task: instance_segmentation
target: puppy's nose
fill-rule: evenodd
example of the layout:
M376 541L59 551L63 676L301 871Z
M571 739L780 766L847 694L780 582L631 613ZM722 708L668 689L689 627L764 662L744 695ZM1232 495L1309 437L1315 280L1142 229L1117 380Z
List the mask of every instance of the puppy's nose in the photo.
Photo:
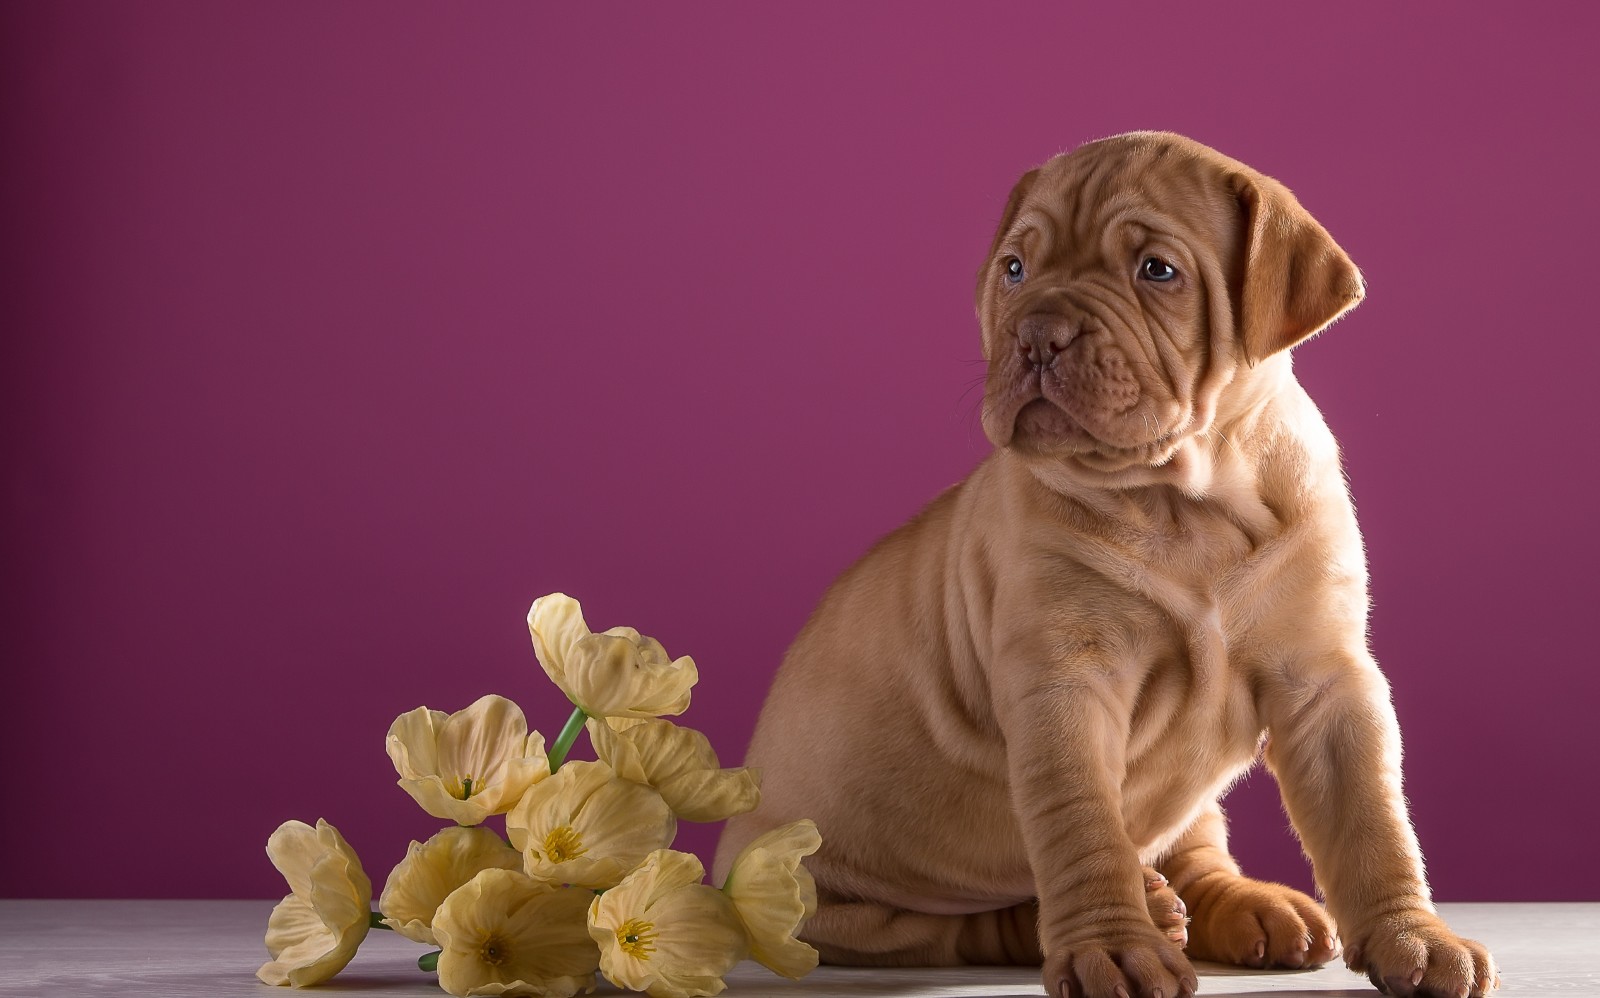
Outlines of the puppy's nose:
M1048 368L1054 366L1060 354L1077 334L1076 325L1063 316L1055 313L1034 313L1025 316L1018 322L1017 331L1019 353L1032 365L1039 368Z

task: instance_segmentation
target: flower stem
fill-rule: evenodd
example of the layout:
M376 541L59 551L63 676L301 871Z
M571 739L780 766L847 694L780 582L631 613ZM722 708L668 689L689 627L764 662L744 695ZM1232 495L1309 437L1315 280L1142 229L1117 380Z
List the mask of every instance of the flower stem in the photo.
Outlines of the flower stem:
M581 707L575 707L571 715L548 752L550 770L553 774L565 760L579 733L583 729L587 716Z
M392 931L392 927L385 923L383 914L379 911L372 911L370 914L369 924L371 928L388 930Z
M424 954L417 959L417 965L419 969L425 972L436 972L437 968L438 960L443 950L436 950Z

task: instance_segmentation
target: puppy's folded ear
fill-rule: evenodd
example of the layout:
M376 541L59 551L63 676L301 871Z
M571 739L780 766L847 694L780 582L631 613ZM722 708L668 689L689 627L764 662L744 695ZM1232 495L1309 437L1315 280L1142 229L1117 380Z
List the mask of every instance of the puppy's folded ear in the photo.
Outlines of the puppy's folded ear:
M975 300L976 307L981 314L988 270L993 258L1005 236L1015 222L1020 210L1021 205L1038 177L1039 169L1035 168L1024 174L1014 187L1011 192L987 254L981 264L978 272Z
M1314 335L1357 304L1366 290L1361 274L1344 251L1283 185L1264 175L1234 174L1230 180L1245 220L1245 254L1235 300L1239 332L1248 361L1252 364Z

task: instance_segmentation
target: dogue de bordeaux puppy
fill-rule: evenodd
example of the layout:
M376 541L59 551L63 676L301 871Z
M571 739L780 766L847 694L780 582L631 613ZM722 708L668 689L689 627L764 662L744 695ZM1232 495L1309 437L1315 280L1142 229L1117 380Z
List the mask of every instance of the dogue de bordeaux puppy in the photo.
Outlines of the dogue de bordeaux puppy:
M981 424L995 449L972 473L872 549L830 588L787 654L761 713L747 761L764 772L764 803L725 829L719 867L760 831L805 816L817 821L824 845L810 862L820 903L802 933L828 963L868 965L1042 964L1047 994L1093 998L1179 998L1198 987L1188 957L1262 967L1315 967L1339 956L1389 994L1452 997L1490 992L1498 976L1487 949L1455 935L1435 913L1401 789L1401 742L1387 684L1368 648L1366 559L1333 436L1292 372L1290 349L1351 309L1365 293L1358 268L1282 183L1174 133L1136 132L1090 143L1026 173L1011 193L977 286L987 372ZM1228 851L1219 795L1263 753L1327 902L1244 876Z

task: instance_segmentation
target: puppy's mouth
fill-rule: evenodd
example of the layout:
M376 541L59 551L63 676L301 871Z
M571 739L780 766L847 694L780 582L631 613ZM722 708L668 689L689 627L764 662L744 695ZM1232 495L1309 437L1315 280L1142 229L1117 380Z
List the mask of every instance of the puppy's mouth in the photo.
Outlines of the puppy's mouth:
M1041 395L1021 405L1014 419L1013 440L1037 441L1044 440L1064 441L1074 437L1092 438L1085 428L1060 406Z
M1089 427L1090 420L1076 414L1070 398L1035 371L1011 382L1011 391L992 393L985 405L984 429L996 447L1007 447L1024 456L1057 460L1070 459L1096 471L1116 471L1139 465L1159 465L1170 459L1181 441L1182 434L1177 431L1158 432L1156 427L1141 419L1118 416L1115 421L1126 431L1119 434L1097 433Z

